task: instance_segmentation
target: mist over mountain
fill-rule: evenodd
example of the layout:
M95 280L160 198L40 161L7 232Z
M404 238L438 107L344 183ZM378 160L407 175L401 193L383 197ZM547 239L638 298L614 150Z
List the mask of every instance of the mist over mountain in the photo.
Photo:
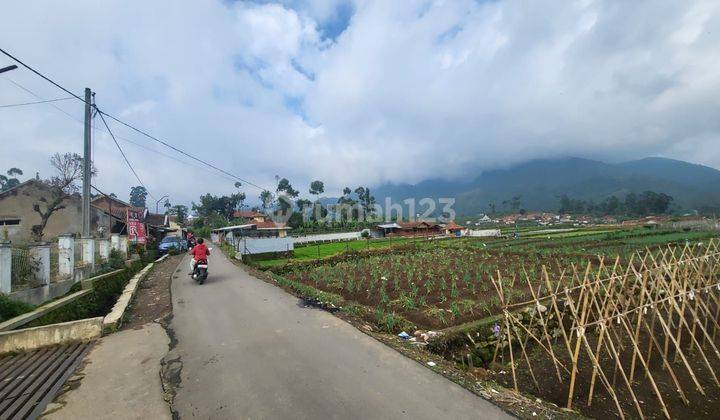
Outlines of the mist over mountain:
M510 200L516 196L520 197L521 208L531 211L557 211L559 207L559 197L564 194L572 198L595 202L599 202L613 195L622 198L630 192L641 193L648 190L673 196L672 209L677 210L705 210L720 206L720 171L709 167L673 159L652 157L615 164L580 158L571 158L535 160L505 169L487 171L468 179L453 181L438 179L429 179L414 185L406 184L386 184L376 187L373 192L378 202L384 205L387 196L397 203L409 198L421 199L425 197L436 198L451 197L457 199L454 207L458 216L470 216L490 211L493 205L497 211L510 211Z

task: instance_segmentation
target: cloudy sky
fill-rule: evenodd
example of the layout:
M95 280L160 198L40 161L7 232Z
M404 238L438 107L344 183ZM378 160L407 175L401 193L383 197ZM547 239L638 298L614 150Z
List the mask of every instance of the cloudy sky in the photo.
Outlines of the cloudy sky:
M324 179L331 195L343 185L415 182L432 177L461 177L535 158L577 156L618 161L654 155L678 158L720 168L720 1L709 1L405 0L229 1L209 0L99 1L4 0L0 17L0 46L80 95L86 85L95 91L98 107L263 188L273 184L275 175L288 178L305 193L309 179ZM48 104L0 109L0 171L16 165L29 174L51 175L47 160L53 152L82 151L82 103L66 100ZM172 202L188 202L204 192L231 193L234 180L187 163L187 159L110 121L127 156L154 197L170 194ZM100 171L95 184L126 199L129 186L137 184L98 119L93 160ZM67 95L23 69L0 75L0 105L63 97ZM247 196L256 197L260 191L246 184ZM0 67L13 62L0 56Z

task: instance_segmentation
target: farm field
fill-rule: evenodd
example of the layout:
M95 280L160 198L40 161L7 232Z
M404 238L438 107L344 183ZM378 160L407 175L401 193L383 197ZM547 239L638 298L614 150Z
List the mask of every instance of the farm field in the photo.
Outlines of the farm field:
M414 241L358 252L342 253L323 260L307 259L304 263L271 267L271 271L298 286L295 290L316 290L326 293L321 297L339 296L346 307L359 306L364 320L387 332L396 334L403 330L411 334L415 329L440 331L443 338L428 345L427 349L455 362L459 368L474 372L481 365L484 377L563 406L567 403L569 389L569 366L581 367L574 389L578 395L574 407L583 414L596 418L617 417L619 411L632 415L641 410L650 418L663 418L663 406L655 403L657 393L664 397L665 408L676 416L684 412L694 418L715 418L720 405L720 390L709 381L711 369L720 373L720 357L707 348L708 360L697 357L698 347L714 340L720 325L709 316L683 325L675 315L673 324L666 326L654 322L633 335L640 345L636 351L646 354L652 374L657 380L657 391L642 385L645 372L632 352L632 338L620 335L639 327L642 314L660 310L680 311L668 305L661 289L641 282L644 277L624 269L631 266L641 272L658 260L661 268L669 266L661 261L669 255L682 254L691 264L676 264L682 270L674 272L686 282L702 281L701 286L671 286L677 291L712 284L710 300L683 313L688 317L719 312L720 301L712 299L717 290L717 265L699 264L708 261L718 263L717 232L638 229L587 229L583 230L524 236L519 239L497 238L455 238L438 241ZM570 288L570 298L580 301L583 278L599 282L616 278L615 272L636 284L625 288L625 279L615 290L621 293L647 287L657 303L642 312L637 308L639 295L630 293L607 307L619 310L616 305L629 305L628 314L637 316L621 322L612 317L616 345L623 349L617 361L611 357L611 350L606 343L597 360L605 367L610 385L594 378L593 363L586 353L600 347L596 329L588 333L589 347L568 346L558 331L563 328L567 337L573 340L572 323L558 324L554 312L544 313L552 329L540 342L530 339L523 328L531 328L540 338L543 330L537 320L538 311L550 311L548 300L542 306L537 298ZM676 360L674 374L663 367L663 345L652 336L674 326L686 331L666 333L668 337L683 337L672 355ZM634 395L625 390L615 397L606 390L623 385L621 375L612 372L617 363L621 363L629 374L635 373ZM695 392L691 371L701 372L705 394ZM687 392L687 403L677 399L674 381L678 381ZM517 314L516 325L526 322L526 327L506 326L507 313ZM693 356L681 366L677 360L681 348ZM698 277L687 271L705 266L706 274ZM691 341L688 334L692 325L704 325L691 331L700 341ZM507 331L513 331L516 340L508 346ZM675 274L669 274L654 281L669 281ZM574 348L583 349L579 356L572 357ZM571 316L567 305L563 304L566 318ZM595 396L592 406L588 401L588 393ZM566 368L559 370L552 357ZM590 310L598 317L601 309Z
M292 261L307 261L329 257L338 254L349 251L359 251L365 249L372 249L385 248L406 243L412 239L406 238L392 238L394 239L357 240L341 242L334 242L299 246L295 247L293 258L282 258L257 261L258 266L262 268L277 266Z
M612 259L619 256L624 263L636 251L671 243L699 242L717 235L712 232L690 232L660 231L641 229L609 231L594 229L517 239L491 238L461 238L438 241L368 242L372 249L388 248L388 252L365 255L352 254L343 260L343 253L327 264L317 261L310 266L297 265L288 269L282 265L283 260L269 262L287 279L305 284L322 291L339 295L349 301L373 308L377 320L385 328L392 331L395 317L402 317L422 329L441 329L462 324L500 313L501 309L492 279L502 279L510 298L531 297L526 275L534 282L541 282L543 265L551 276L556 276L564 270L569 274L573 265L582 271L588 261L597 262L599 258ZM368 245L365 241L321 245L321 257L345 251L365 249ZM296 249L296 260L310 262L317 258L317 246Z

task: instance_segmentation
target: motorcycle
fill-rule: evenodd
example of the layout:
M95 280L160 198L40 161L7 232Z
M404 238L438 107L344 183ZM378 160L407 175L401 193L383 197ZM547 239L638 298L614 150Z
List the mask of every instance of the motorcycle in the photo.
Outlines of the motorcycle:
M204 259L196 262L192 277L195 280L200 284L204 283L208 276L208 261Z

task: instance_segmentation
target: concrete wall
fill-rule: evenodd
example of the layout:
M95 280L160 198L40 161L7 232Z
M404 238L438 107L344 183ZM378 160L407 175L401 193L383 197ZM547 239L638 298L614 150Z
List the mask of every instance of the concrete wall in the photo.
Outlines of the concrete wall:
M65 295L76 282L72 279L59 282L54 282L44 286L21 290L9 294L10 299L27 303L33 305L39 305L52 299Z
M359 231L357 232L343 232L323 234L308 235L304 236L292 237L294 244L301 244L318 242L333 241L354 240L360 238L361 232Z
M0 333L0 354L18 351L27 351L48 346L80 341L88 341L96 339L100 337L102 332L102 317L98 317L38 327Z
M249 255L267 253L292 251L294 248L293 238L289 237L277 238L243 238L237 241L236 250L243 255Z
M501 231L498 229L488 229L484 230L467 230L466 236L475 237L497 237L501 236Z

